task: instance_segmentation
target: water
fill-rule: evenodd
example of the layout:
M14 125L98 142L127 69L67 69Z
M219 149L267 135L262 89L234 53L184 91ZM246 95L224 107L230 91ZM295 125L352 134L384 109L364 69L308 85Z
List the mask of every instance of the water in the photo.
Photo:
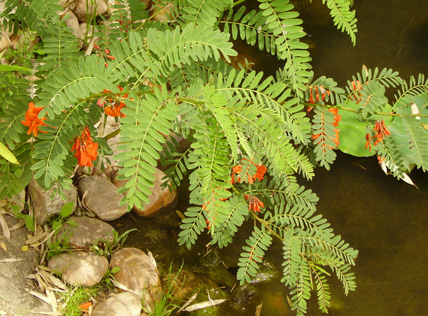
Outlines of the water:
M338 234L360 251L354 271L357 279L357 291L345 296L340 284L332 279L332 304L329 315L351 316L356 315L400 316L428 315L428 274L426 270L428 259L428 175L418 171L410 174L420 191L391 177L386 177L380 169L375 158L362 159L340 154L330 172L317 168L315 180L305 185L315 191L320 197L318 209L330 222ZM369 67L390 68L399 71L403 78L420 73L428 74L428 2L421 0L355 0L354 7L357 11L358 22L357 45L353 47L348 36L336 30L325 7L318 0L311 4L304 2L296 4L303 17L305 30L309 35L315 77L323 75L334 78L342 87L364 64ZM276 307L263 305L262 315L290 315L287 309L279 302ZM310 302L308 315L321 315L315 299ZM278 280L265 289L277 296L281 286ZM271 74L273 69L265 68Z

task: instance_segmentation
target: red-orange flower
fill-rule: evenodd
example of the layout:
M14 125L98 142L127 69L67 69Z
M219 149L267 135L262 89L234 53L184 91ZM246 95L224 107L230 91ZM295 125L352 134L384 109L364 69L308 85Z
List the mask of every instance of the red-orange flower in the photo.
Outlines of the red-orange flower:
M111 97L108 97L107 100L109 103L109 105L105 106L104 110L105 112L108 116L117 117L125 117L126 115L121 112L121 109L125 107L126 106L124 102L119 102ZM106 101L103 101L103 98L100 98L97 103L100 106L104 105ZM111 93L111 91L103 89L103 93ZM127 98L129 94L125 94L124 96L123 94L123 98ZM123 89L122 87L118 87L121 92Z
M371 143L374 139L373 145L377 146L376 145L383 140L384 136L385 137L392 134L390 132L385 125L384 120L377 120L375 126L373 130L375 132L373 136L370 136L370 134L366 134L366 142L365 149L369 148L369 151L371 151L372 144Z
M233 184L237 182L241 183L246 181L251 184L253 184L255 179L260 181L263 180L264 176L265 172L266 174L267 168L263 165L258 165L253 162L247 159L243 158L241 162L243 164L244 164L245 169L244 174L242 179L241 175L242 169L242 165L237 165L232 168L231 183ZM250 175L248 172L249 168L247 168L250 162L253 165L257 167L257 171L254 175ZM237 176L236 180L235 178L235 173ZM249 163L247 163L244 161L249 161Z
M328 90L326 90L322 85L318 87L316 86L309 86L309 90L310 98L308 102L309 103L315 103L318 101L322 101L326 98L326 92L328 96L329 95L332 93ZM315 91L316 96L314 101L313 90L314 88L316 92ZM321 90L321 99L319 93Z
M248 210L252 210L255 212L260 212L260 207L262 208L264 207L264 203L260 201L261 200L256 197L251 195L247 195L247 194L243 197L249 202L249 206Z
M88 127L86 126L81 135L75 138L74 141L75 141L71 149L71 151L77 150L74 155L78 160L78 164L81 166L85 166L92 167L94 162L97 158L98 143L93 142L90 132Z
M39 129L40 126L44 126L46 125L43 121L47 119L44 117L40 119L38 117L39 112L44 108L42 107L35 107L35 105L33 102L29 102L29 107L25 115L25 121L21 121L22 124L29 127L27 133L29 136L32 132L35 137L39 136L38 135ZM39 132L43 133L47 132L41 131Z
M352 100L356 100L354 101L358 104L361 100L362 96L363 95L356 90L360 90L364 87L363 86L359 80L355 81L357 82L353 81L352 81L350 86L353 92L349 98Z

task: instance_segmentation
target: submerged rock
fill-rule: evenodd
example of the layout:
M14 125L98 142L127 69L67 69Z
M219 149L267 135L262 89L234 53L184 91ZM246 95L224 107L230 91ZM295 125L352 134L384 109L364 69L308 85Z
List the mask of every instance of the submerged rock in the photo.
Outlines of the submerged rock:
M120 205L120 201L123 199L124 195L117 192L117 187L105 178L98 176L88 176L81 179L78 184L79 192L82 198L82 204L89 210L95 213L101 220L110 221L117 219L127 212L127 205Z
M77 192L73 186L70 190L63 191L66 198L64 201L60 196L56 195L55 197L51 198L54 190L58 189L56 184L50 189L46 191L33 179L30 183L28 187L32 202L33 209L36 222L41 225L45 223L51 216L60 214L61 208L66 204L70 202L74 202L73 208L73 212L75 211L77 204Z
M128 292L124 292L112 296L107 299L96 306L93 311L92 315L95 316L139 316L141 312L141 298L137 295L133 293Z
M105 257L89 252L77 252L75 253L62 253L51 258L48 263L48 267L62 275L62 279L69 284L75 286L92 286L100 282L108 269L108 261Z
M84 216L80 217L76 216L72 216L68 219L74 222L78 225L76 226L65 223L64 222L62 231L60 237L64 235L68 236L69 245L75 248L83 248L88 249L92 245L97 244L97 242L102 241L112 243L115 229L110 225L98 219Z

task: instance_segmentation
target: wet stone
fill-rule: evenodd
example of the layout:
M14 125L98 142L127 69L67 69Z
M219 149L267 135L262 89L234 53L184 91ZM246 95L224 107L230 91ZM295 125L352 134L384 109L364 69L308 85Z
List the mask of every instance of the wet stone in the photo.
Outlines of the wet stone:
M154 263L152 258L151 258L141 250L136 248L124 248L113 254L110 263L110 268L119 267L120 269L114 276L116 280L127 288L142 296L144 300L149 306L153 306L154 300L158 297L161 290L161 284L158 271Z
M176 190L172 191L173 192L169 191L168 187L162 188L161 185L165 176L164 172L156 168L155 174L154 187L150 189L152 193L149 197L149 203L145 204L143 210L138 209L134 207L133 210L138 216L150 218L161 213L165 213L175 208L177 201L177 194ZM115 179L113 181L116 186L119 187L123 186L127 181L119 181Z
M48 263L48 267L54 271L62 274L62 279L69 284L75 286L92 286L100 282L108 269L108 260L104 257L93 253L81 252L77 252L75 253L62 253L51 258Z
M73 209L73 213L76 208L77 192L74 187L64 192L66 198L64 201L58 194L53 198L50 197L54 191L57 187L55 184L50 190L46 191L33 179L30 183L28 187L32 202L35 218L37 223L41 225L45 223L51 216L60 214L60 210L65 204L70 202L74 202Z
M96 306L92 314L94 316L139 316L141 312L141 298L137 295L133 293L128 292L124 292L112 296L107 299Z
M97 217L105 221L112 221L124 215L127 211L127 205L120 206L120 201L123 199L124 195L117 192L117 187L105 178L98 176L88 176L81 179L78 185L79 193L82 198L82 203L84 207L96 214Z
M92 245L96 244L100 241L111 243L113 242L114 233L115 229L110 225L98 219L85 216L80 217L76 216L71 216L68 221L72 221L78 226L71 225L67 223L64 223L62 233L59 237L64 234L66 235L69 241L70 246L81 249L88 249Z

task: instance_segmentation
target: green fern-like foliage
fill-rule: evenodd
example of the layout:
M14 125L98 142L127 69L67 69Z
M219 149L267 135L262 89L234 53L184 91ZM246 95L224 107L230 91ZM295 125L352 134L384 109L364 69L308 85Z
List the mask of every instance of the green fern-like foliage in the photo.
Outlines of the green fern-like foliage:
M330 9L330 13L333 19L334 25L340 30L347 33L350 37L353 44L355 45L356 41L357 25L357 20L355 16L355 10L351 10L352 1L346 0L323 0L322 2Z
M103 25L94 25L94 37L85 38L83 43L86 54L80 52L78 42L57 15L58 8L54 0L17 1L7 0L7 11L2 13L6 25L27 27L38 33L46 54L37 69L38 81L34 98L29 97L27 80L15 80L10 74L0 79L1 88L13 81L13 88L1 90L0 141L13 151L22 165L15 167L1 159L0 176L0 197L17 193L33 176L46 190L56 184L64 189L71 184L71 176L78 161L71 151L74 141L86 126L99 146L98 165L104 165L103 153L109 152L104 138L97 136L96 126L104 121L103 99L121 102L119 154L114 157L119 161L119 179L127 182L119 191L124 194L123 202L129 208L143 209L153 187L155 168L160 160L165 168L165 186L178 187L188 176L191 205L185 212L177 242L190 248L201 234L209 233L211 246L225 247L234 242L238 231L247 222L255 223L251 233L247 238L238 262L238 278L241 283L250 282L256 275L266 253L276 238L282 243L283 283L289 288L293 308L300 316L307 312L307 302L315 290L320 310L327 312L331 297L327 276L335 275L342 284L346 294L356 289L352 268L358 252L335 234L327 221L316 210L318 199L315 193L299 184L298 178L313 179L316 164L328 169L335 159L338 137L342 131L337 128L337 110L346 112L365 133L372 133L375 125L390 129L396 136L382 135L372 149L389 167L397 178L401 179L412 163L426 172L428 165L428 147L425 114L410 113L409 105L417 103L421 112L425 111L424 100L428 85L423 75L405 82L392 69L363 69L344 88L324 75L313 81L308 46L301 40L305 35L299 15L290 1L258 0L259 8L250 11L227 0L186 0L154 1L157 6L171 8L165 23L154 21L151 11L138 0L116 1L111 15L100 16ZM239 39L270 53L284 64L275 76L267 76L262 72L239 68L230 61L238 54L233 41ZM355 44L356 20L349 0L324 0L338 28L348 33ZM22 125L30 100L42 109L38 115L44 120L36 138ZM395 103L387 99L387 89L399 87ZM192 145L182 151L174 136L183 138ZM382 121L384 114L395 118ZM411 155L405 158L403 148Z

